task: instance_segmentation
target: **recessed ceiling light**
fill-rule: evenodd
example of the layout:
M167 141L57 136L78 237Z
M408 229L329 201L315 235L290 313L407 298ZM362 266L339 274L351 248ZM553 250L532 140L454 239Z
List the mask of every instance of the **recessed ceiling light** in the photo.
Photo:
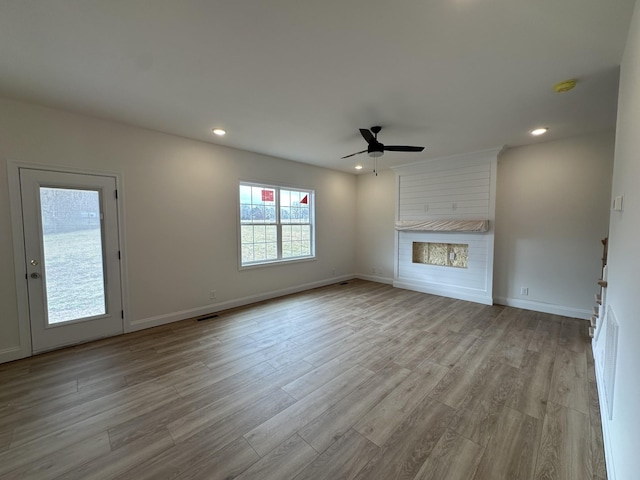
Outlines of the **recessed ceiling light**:
M220 136L224 136L226 133L227 132L223 129L219 128L216 128L211 131L216 135Z
M355 169L359 170L363 168L364 167L360 164L359 164L355 166Z
M548 130L548 128L547 128L541 127L543 128L537 128L531 131L531 135L538 136L543 134L547 132Z

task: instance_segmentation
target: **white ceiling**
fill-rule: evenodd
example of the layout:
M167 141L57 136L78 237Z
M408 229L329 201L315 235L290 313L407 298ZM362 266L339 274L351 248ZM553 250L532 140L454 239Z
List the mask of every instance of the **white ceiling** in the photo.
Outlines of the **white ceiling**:
M0 94L211 142L350 172L359 161L370 167L371 159L365 154L341 161L339 157L367 148L357 129L382 124L381 142L427 146L423 154L387 152L379 163L384 166L505 145L521 145L614 128L619 68L635 0L329 0L314 2L297 0L0 0ZM552 85L567 78L578 78L576 90L563 94L553 93ZM528 135L528 131L541 124L551 131L538 141ZM229 132L222 140L209 132L216 125Z

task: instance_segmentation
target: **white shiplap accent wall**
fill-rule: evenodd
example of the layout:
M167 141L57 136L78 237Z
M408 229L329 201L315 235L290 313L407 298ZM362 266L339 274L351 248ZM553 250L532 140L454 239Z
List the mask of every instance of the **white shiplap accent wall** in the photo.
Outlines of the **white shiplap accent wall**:
M486 151L439 159L395 168L397 184L397 202L396 219L403 221L448 220L489 220L489 231L485 233L467 232L426 232L408 231L396 232L396 250L394 286L487 304L492 304L495 201L497 158L501 149ZM427 242L460 243L469 245L468 269L418 264L412 262L412 242Z

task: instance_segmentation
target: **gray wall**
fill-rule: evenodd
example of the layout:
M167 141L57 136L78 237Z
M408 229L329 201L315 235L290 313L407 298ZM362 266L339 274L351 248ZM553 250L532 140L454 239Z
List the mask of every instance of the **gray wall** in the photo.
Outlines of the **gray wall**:
M589 318L597 286L595 282L600 277L602 249L600 240L608 235L609 205L614 146L614 132L566 139L506 150L499 159L497 188L494 296L497 302L538 310L549 308L568 308L567 315ZM521 287L528 287L528 296L520 295ZM578 310L584 311L583 315L576 314Z
M607 300L617 319L619 326L617 368L613 398L612 420L602 418L610 480L638 479L640 469L638 446L640 442L640 417L638 413L640 402L640 258L638 251L640 240L640 139L638 127L640 123L640 5L636 3L621 69L612 196L624 195L623 212L611 212ZM603 385L598 377L600 390Z
M121 198L124 205L125 246L128 288L127 322L142 326L182 318L194 310L208 308L210 290L216 290L219 304L271 292L285 292L302 286L334 281L355 271L355 246L356 179L353 175L219 146L11 100L0 99L0 361L10 359L19 345L19 335L6 160L120 173L124 181ZM244 270L238 270L237 209L239 179L312 188L316 190L316 261Z
M591 308L599 274L601 253L600 239L607 236L614 139L613 131L505 150L499 158L496 203L494 285L493 297L498 301L536 310L549 311L571 316L586 317ZM375 266L385 280L391 282L393 278L395 199L395 175L387 171L376 177L368 173L358 177L357 273L372 276L371 269ZM521 285L529 287L529 295L525 297L519 295Z

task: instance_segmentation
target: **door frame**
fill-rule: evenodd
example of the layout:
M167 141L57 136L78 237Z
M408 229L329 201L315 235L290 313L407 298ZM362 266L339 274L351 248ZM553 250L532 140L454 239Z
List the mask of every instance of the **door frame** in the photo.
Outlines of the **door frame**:
M30 315L29 310L25 245L20 179L20 169L43 170L61 173L93 175L115 178L116 188L118 192L117 212L118 238L121 256L120 269L120 278L122 307L124 312L123 319L123 330L125 334L130 331L128 319L129 303L127 276L126 234L125 236L123 181L121 173L76 168L63 166L22 162L7 160L9 200L11 216L16 294L18 317L20 349L20 358L32 356Z

